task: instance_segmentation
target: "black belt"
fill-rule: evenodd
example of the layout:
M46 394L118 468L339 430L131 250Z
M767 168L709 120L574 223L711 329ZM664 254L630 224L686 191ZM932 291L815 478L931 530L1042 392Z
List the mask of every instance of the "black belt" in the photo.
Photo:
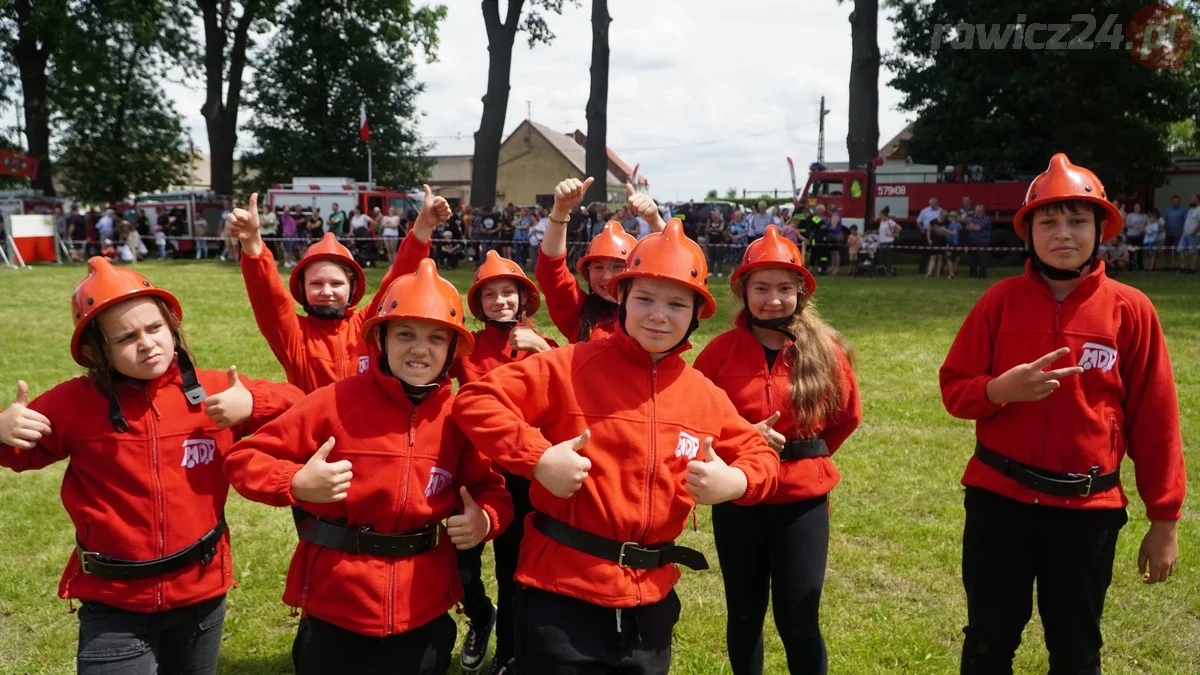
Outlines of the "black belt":
M709 566L703 554L693 549L676 545L672 542L651 546L644 546L634 542L622 542L606 538L569 525L541 512L535 512L532 523L536 529L555 542L602 559L617 563L619 567L631 569L656 569L672 563L679 564L694 570L707 570Z
M155 577L181 569L196 562L206 565L215 555L218 544L227 527L223 514L214 528L202 536L197 542L186 548L170 555L149 561L131 561L115 558L98 553L86 551L77 539L77 552L83 572L101 578L117 580L131 580Z
M780 454L780 461L788 461L820 457L826 457L830 455L828 447L823 438L816 437L807 439L794 439L785 442Z
M439 544L440 524L434 523L413 532L390 534L374 532L367 526L356 527L318 517L296 508L293 512L300 539L317 545L350 553L363 554L385 557L410 557L432 550Z
M1117 487L1120 483L1120 468L1108 474L1099 474L1099 466L1092 466L1087 473L1058 473L1035 468L1010 459L976 442L975 457L980 461L1025 486L1039 492L1050 495L1068 497L1085 497Z

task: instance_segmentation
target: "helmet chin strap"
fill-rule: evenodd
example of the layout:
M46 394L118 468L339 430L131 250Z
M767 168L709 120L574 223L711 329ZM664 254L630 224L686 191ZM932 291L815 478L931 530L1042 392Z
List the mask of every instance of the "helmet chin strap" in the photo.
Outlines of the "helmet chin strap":
M346 318L347 307L337 308L323 305L311 306L306 303L305 308L308 314L313 317L320 320L336 320Z
M302 305L309 315L319 320L337 320L346 318L349 306L344 306L340 309L324 305L313 306L306 302ZM354 282L352 279L349 284L350 291L348 297L353 297L354 293Z
M748 325L754 326L778 332L795 342L795 336L787 328L792 319L792 316L779 317L772 319L759 319L753 315L749 307L746 294L743 291L743 303L746 313Z
M1089 272L1097 256L1102 234L1102 224L1098 223L1096 227L1095 241L1091 255L1080 267L1073 269L1063 269L1054 267L1041 260L1032 242L1032 235L1027 241L1027 247L1031 256L1033 267L1049 279L1057 281L1069 281L1081 278Z

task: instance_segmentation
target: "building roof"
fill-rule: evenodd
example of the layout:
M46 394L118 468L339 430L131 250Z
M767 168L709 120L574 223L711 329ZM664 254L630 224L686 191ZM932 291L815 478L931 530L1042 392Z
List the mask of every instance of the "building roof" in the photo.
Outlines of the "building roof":
M539 133L577 169L583 174L587 176L586 163L586 150L581 146L569 135L555 131L545 126L527 119L523 124L526 123ZM606 185L622 185L623 181L619 180L611 171L606 171ZM522 127L518 126L509 137L510 138Z
M907 146L913 135L913 123L910 122L891 140L882 147L879 154L886 160L904 160L907 156Z

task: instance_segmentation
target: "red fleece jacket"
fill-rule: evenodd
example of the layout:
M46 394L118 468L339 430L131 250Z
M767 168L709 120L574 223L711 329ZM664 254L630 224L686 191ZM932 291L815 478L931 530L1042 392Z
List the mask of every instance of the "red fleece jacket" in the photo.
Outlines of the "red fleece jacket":
M979 300L963 324L940 371L943 402L953 416L976 421L976 436L981 444L1009 458L1047 471L1085 473L1094 465L1104 474L1118 469L1126 452L1134 460L1137 487L1151 520L1179 520L1186 487L1178 402L1166 343L1154 306L1141 291L1107 278L1100 262L1062 302L1057 301L1045 281L1027 264L1025 274L997 282ZM1079 364L1085 372L1061 380L1061 388L1039 402L994 405L986 395L986 383L1017 365L1029 363L1064 346L1071 354L1050 365L1051 370ZM1072 508L1122 508L1128 503L1121 486L1084 497L1058 497L1032 491L972 457L962 480L964 485L980 487L1022 502Z

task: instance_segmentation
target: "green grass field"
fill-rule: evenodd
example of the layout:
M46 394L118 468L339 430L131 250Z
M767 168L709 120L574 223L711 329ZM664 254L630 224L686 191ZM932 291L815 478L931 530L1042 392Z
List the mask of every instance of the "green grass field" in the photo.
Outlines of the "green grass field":
M962 319L989 282L968 279L934 280L904 276L892 279L819 279L818 299L823 315L856 346L865 422L835 457L845 479L833 494L832 537L822 620L833 673L955 673L966 614L959 572L963 508L959 477L974 444L971 424L949 417L940 402L936 373ZM72 549L73 534L58 497L63 465L23 475L0 470L0 673L73 673L77 621L56 593L59 576ZM1181 564L1176 576L1164 585L1143 586L1136 571L1136 551L1147 526L1141 503L1130 487L1131 519L1121 538L1104 621L1106 673L1200 673L1200 542L1197 538L1195 498L1188 500L1180 530ZM231 491L229 514L239 587L230 593L220 670L224 673L291 673L289 650L296 621L279 599L295 538L289 512L246 502ZM79 265L0 273L0 406L12 400L18 378L26 379L35 395L80 372L69 357L69 294L85 272ZM201 366L222 369L233 363L247 376L282 380L282 372L256 329L237 267L217 264L143 263L138 269L181 299L186 327ZM1126 281L1146 291L1158 307L1173 359L1182 410L1185 447L1200 447L1200 284L1196 277L1132 274ZM724 608L719 570L687 572L678 588L684 607L676 632L673 673L729 673L724 657ZM1016 672L1046 672L1048 665L1036 615L1017 657ZM702 325L689 359L715 334L728 328L733 307L723 280L714 279L722 312ZM716 564L707 509L700 509L699 532L688 530L680 543L700 548ZM787 673L783 652L768 617L767 673ZM1200 462L1189 452L1190 488L1197 489ZM470 271L447 273L462 291L469 285ZM1125 486L1132 486L1133 466L1126 466ZM382 272L372 269L369 280L376 285Z

